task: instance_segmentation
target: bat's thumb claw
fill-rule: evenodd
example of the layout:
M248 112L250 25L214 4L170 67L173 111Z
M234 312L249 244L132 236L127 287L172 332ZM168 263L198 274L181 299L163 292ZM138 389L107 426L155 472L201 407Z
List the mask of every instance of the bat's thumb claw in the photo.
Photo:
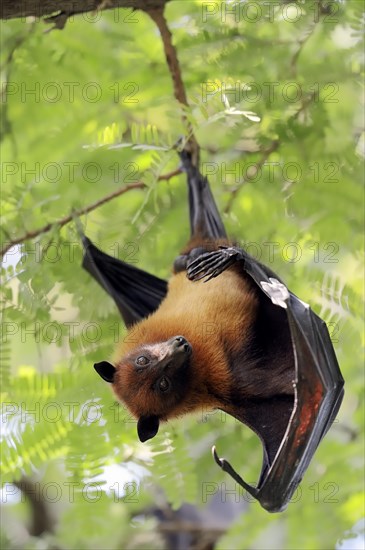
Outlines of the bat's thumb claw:
M261 281L261 286L264 291L270 298L273 304L281 307L285 309L287 308L287 301L289 300L290 296L289 292L286 286L275 278L270 277L269 280L270 282Z
M215 461L221 469L229 474L238 484L249 492L254 498L258 498L259 490L256 488L251 486L243 480L226 460L219 458L215 446L213 446L212 451L213 457Z

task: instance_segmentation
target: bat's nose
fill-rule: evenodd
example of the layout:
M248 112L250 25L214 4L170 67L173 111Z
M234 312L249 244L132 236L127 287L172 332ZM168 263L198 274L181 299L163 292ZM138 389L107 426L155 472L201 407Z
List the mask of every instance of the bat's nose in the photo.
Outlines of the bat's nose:
M181 336L177 336L173 339L172 343L173 349L176 351L182 351L186 353L192 352L191 351L191 346L189 342L187 341L185 337Z
M178 336L176 337L175 338L176 346L179 347L185 344L186 342L187 344L187 340L182 336Z

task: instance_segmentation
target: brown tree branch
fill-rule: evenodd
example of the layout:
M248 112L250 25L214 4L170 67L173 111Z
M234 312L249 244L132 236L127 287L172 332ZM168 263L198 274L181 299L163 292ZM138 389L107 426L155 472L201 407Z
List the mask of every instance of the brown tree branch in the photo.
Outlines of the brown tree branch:
M160 9L146 10L148 14L155 23L160 32L166 59L173 83L174 89L174 95L178 102L184 105L188 106L188 103L184 85L182 79L180 67L175 46L172 43L172 33L168 27L163 8Z
M127 8L148 10L163 7L169 0L109 0L105 1L101 0L58 0L57 2L50 0L2 0L0 8L0 19L4 19L23 18L32 16L37 18L61 16L63 14L67 16L99 11L106 9Z
M180 104L188 107L189 106L186 93L176 49L172 42L172 34L168 26L164 13L164 6L156 9L145 9L145 10L154 22L159 30L163 45L166 60L173 83L174 95L176 99ZM192 127L186 116L184 114L182 118L188 137L188 145L190 152L192 155L193 163L197 166L199 162L199 146L194 135Z
M0 256L4 256L11 247L36 237L51 230L53 227L57 225L61 228L72 221L76 217L84 215L92 211L108 202L132 189L141 189L147 186L142 182L137 182L132 184L125 186L102 198L88 206L78 210L76 210L72 213L56 221L48 223L42 227L32 231L29 231L17 238L11 240L4 245L0 250Z
M17 238L9 240L0 250L0 257L4 256L11 247L36 237L51 230L55 226L59 226L61 228L69 223L74 219L90 212L131 190L136 189L142 189L146 187L146 184L142 182L135 182L135 183L127 185L102 198L86 207L74 211L70 214L56 221L48 223L42 227L32 231L29 231ZM170 172L159 176L158 175L157 181L168 181L173 177L182 173L182 169L178 168Z
M143 6L136 2L132 2L133 6L128 2L124 2L124 7L137 7L142 8L147 11L156 24L160 31L164 47L166 58L174 86L174 93L175 97L179 103L188 106L184 85L182 80L181 73L176 50L172 43L172 36L164 17L163 8L167 0L162 1L155 0L151 1L143 2ZM17 238L9 240L0 250L0 256L4 256L11 247L36 237L51 230L57 224L60 228L69 223L75 218L85 214L93 210L132 189L142 188L146 187L143 182L138 182L122 188L86 207L76 211L55 222L49 223L37 230L29 231ZM189 141L190 147L194 158L197 159L199 155L199 148L186 117L184 117L185 125L190 136ZM170 173L158 176L158 181L167 180L176 175L181 173L181 169L178 168ZM115 7L114 2L108 1L98 2L94 9L109 8ZM75 7L71 13L75 13Z
M182 173L183 173L182 169L181 168L177 168L177 169L165 174L161 174L157 179L157 181L168 181L173 177Z

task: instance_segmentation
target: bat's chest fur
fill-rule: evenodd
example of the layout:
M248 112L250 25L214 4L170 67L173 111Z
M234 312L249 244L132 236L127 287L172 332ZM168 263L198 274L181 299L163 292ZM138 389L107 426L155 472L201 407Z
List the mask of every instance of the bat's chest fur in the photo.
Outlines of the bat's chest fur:
M197 350L201 347L212 350L206 357L210 357L214 349L220 357L219 351L230 350L240 350L245 340L245 336L255 316L255 310L258 304L256 297L244 279L237 274L234 270L230 269L219 277L206 283L201 281L191 282L187 279L185 273L180 273L172 277L169 283L168 292L157 311L134 327L133 331L137 339L142 343L151 343L166 340L176 335L183 335L193 346ZM124 347L123 352L129 351Z
M206 283L189 281L184 272L174 275L170 281L167 295L156 312L133 327L133 344L123 344L118 352L119 357L128 353L137 345L143 345L167 340L177 335L183 335L192 345L194 376L191 400L199 402L203 393L205 404L213 407L220 406L223 398L229 401L232 389L232 370L244 355L245 348L249 345L250 335L250 328L253 324L258 306L258 299L245 279L231 268L218 277ZM244 370L244 365L238 365L236 366Z

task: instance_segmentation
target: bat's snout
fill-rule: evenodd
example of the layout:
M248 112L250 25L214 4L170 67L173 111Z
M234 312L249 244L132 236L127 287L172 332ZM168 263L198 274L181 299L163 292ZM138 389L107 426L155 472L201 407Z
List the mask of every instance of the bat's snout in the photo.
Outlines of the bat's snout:
M171 345L171 351L173 354L176 353L182 353L190 355L192 351L192 349L191 344L187 341L185 337L178 335L180 336L173 337L169 342L170 347Z

